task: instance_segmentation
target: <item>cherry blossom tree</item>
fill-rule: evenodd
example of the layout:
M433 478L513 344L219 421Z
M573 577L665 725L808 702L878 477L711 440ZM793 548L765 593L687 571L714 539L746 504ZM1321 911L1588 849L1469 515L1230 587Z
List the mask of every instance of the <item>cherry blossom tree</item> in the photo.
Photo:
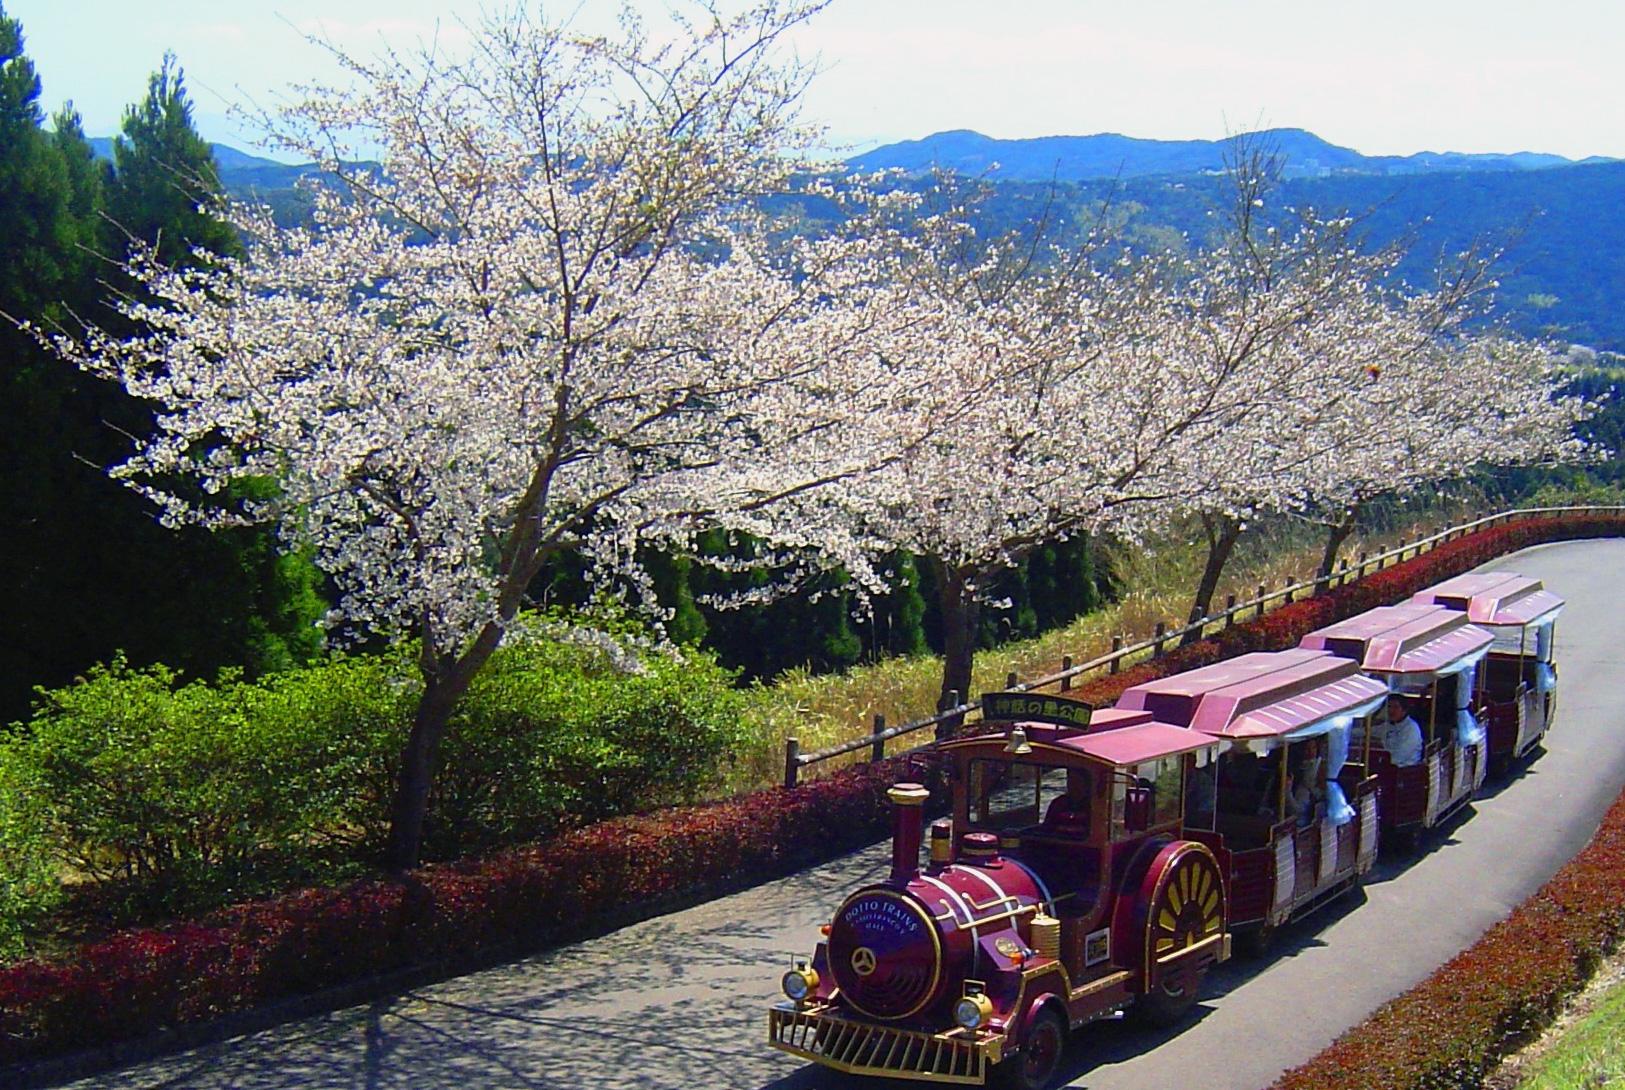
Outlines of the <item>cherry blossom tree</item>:
M1425 291L1408 290L1395 282L1403 243L1367 251L1351 216L1323 217L1308 209L1265 215L1279 172L1267 149L1242 136L1230 152L1235 189L1229 229L1218 245L1199 256L1196 298L1188 328L1197 352L1259 357L1234 369L1262 380L1251 395L1255 407L1207 445L1191 450L1189 510L1204 529L1207 559L1191 610L1192 622L1209 614L1220 576L1248 520L1262 513L1334 513L1319 575L1329 575L1364 497L1439 482L1487 461L1539 459L1563 450L1578 403L1556 399L1536 348L1472 329L1492 284L1493 256L1464 253ZM1500 374L1484 375L1486 354L1506 366ZM1461 427L1471 418L1482 421L1475 430Z
M976 409L945 420L907 454L838 494L837 501L856 505L860 522L883 547L905 549L921 557L934 579L944 631L945 657L941 696L969 697L976 626L996 576L1038 546L1080 532L1108 529L1130 532L1160 518L1162 509L1187 491L1186 454L1246 412L1256 391L1227 359L1196 352L1180 334L1191 300L1175 288L1192 273L1173 258L1141 259L1110 253L1097 237L1071 248L1047 243L1043 229L991 238L978 234L972 206L950 200L948 209L926 217L912 242L917 255L894 269L907 291L955 318L918 331L911 348L923 357L949 362L938 381L958 388L959 398L940 394L946 402L974 401Z
M334 183L312 187L314 227L279 228L264 210L234 209L245 256L190 269L166 269L148 254L131 267L154 301L127 308L147 334L124 341L92 328L49 337L60 353L157 404L160 427L116 473L153 498L172 522L274 521L288 540L306 545L342 589L333 624L418 641L424 689L401 759L387 859L397 869L417 863L433 768L454 707L524 605L526 588L550 556L569 549L585 555L606 584L646 586L635 557L645 542L684 542L700 526L720 526L868 571L849 524L807 498L897 457L931 414L918 411L936 387L919 355L885 348L935 319L868 272L865 245L839 238L771 246L752 202L791 187L806 135L794 115L807 70L783 54L780 38L821 4L766 0L732 18L706 7L656 36L627 10L616 38L588 38L516 11L486 22L466 57L430 49L369 60L340 55L354 86L308 89L272 122L275 140L320 162ZM277 496L226 512L190 501L182 476L215 497L243 477L275 480ZM354 165L379 148L377 166Z
M1368 342L1374 354L1363 375L1315 429L1330 434L1300 468L1305 510L1318 516L1329 532L1317 574L1324 578L1334 570L1340 548L1356 527L1362 506L1383 495L1403 495L1458 479L1480 467L1583 460L1591 454L1574 436L1574 425L1593 411L1585 399L1562 394L1558 359L1549 347L1495 329L1466 326L1461 311L1441 329L1432 301L1424 295L1392 309L1390 323Z

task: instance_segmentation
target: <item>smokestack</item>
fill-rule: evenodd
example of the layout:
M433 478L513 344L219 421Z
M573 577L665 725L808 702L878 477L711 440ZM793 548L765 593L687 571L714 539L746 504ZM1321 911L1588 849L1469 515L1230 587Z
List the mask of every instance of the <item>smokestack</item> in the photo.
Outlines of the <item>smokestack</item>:
M905 885L919 874L919 857L923 834L923 808L930 792L918 783L898 783L888 790L888 797L894 807L891 884Z
M933 870L946 866L952 861L952 824L949 818L939 818L931 824L930 860Z

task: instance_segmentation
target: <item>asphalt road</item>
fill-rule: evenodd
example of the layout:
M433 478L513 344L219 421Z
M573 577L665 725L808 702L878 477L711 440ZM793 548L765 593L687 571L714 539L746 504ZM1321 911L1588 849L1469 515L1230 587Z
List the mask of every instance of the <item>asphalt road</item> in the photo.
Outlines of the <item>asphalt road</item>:
M920 1085L844 1077L776 1053L765 1046L765 1013L792 952L810 952L818 927L853 885L884 876L887 851L880 845L799 875L504 967L75 1083L79 1087L295 1088L638 1088L780 1090L887 1090ZM1257 1090L1446 960L1540 885L1590 837L1604 811L1625 785L1625 703L1620 700L1625 651L1625 540L1603 540L1542 546L1489 565L1539 576L1570 602L1557 627L1562 703L1546 754L1482 798L1411 863L1380 863L1364 893L1285 932L1274 955L1264 962L1233 961L1213 973L1193 1018L1174 1032L1149 1032L1114 1022L1088 1028L1075 1037L1064 1068L1072 1086L1096 1088L1201 1087L1205 1090Z

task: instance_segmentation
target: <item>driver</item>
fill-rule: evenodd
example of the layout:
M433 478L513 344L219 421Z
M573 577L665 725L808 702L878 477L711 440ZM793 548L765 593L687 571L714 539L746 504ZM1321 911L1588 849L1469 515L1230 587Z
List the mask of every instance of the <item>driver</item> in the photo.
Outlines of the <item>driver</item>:
M1043 823L1045 827L1068 836L1087 836L1090 827L1091 787L1089 772L1082 769L1068 769L1065 793L1052 800L1044 815Z

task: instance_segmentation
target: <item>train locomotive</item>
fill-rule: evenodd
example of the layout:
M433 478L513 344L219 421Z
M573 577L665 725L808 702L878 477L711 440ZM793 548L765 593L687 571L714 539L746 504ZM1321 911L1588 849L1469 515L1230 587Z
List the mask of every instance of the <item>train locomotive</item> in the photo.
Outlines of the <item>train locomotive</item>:
M891 873L885 881L857 890L839 906L812 958L791 968L783 980L786 999L770 1011L769 1036L773 1046L841 1071L978 1085L990 1079L1025 1089L1047 1085L1055 1071L1068 1032L1079 1025L1129 1009L1158 1024L1176 1021L1194 1001L1207 969L1230 956L1226 883L1211 848L1181 835L1184 776L1215 758L1222 741L1154 720L1150 713L1111 709L1097 712L1061 696L1009 693L984 696L984 716L1007 725L996 733L950 741L939 748L951 760L952 818L932 823L930 862L919 865L927 791L914 783L893 787L894 827Z

